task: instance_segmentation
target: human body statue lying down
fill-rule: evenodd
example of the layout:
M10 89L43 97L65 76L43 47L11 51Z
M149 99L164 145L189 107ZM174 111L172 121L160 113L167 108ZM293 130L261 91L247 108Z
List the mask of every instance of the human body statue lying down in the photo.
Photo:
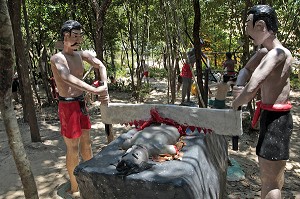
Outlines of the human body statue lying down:
M173 155L178 152L177 147L175 146L180 136L180 134L177 128L173 126L163 124L156 126L151 126L147 127L142 130L138 131L137 129L133 129L137 132L130 138L124 141L122 145L122 149L127 150L118 164L116 168L118 172L123 175L128 175L133 173L137 173L144 170L148 169L152 166L148 162L149 157L155 157L161 154L168 154Z

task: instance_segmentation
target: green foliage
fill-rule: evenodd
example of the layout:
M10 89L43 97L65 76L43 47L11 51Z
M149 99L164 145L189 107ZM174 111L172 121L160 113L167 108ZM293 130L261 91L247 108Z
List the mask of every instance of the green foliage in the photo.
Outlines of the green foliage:
M114 60L113 55L123 54L123 60L128 58L124 56L125 48L129 54L129 59L131 59L131 48L133 48L134 58L137 62L137 55L144 56L157 62L161 62L163 54L169 53L166 49L167 39L172 40L172 45L176 45L183 53L187 48L191 47L191 43L185 31L192 37L194 17L193 1L180 0L174 1L169 0L125 1L116 0L112 2L106 14L103 26L103 40L104 60L113 60L115 67L107 67L108 75L116 74L117 77L127 76L127 72L121 65L119 58ZM26 3L28 14L30 35L32 40L31 52L35 63L38 63L38 58L43 47L47 48L49 55L55 53L54 44L58 40L60 28L63 22L69 19L74 19L79 21L83 26L86 34L85 38L85 42L82 46L83 49L95 49L96 16L92 10L91 1L85 1L27 0ZM244 20L248 7L245 6L247 1L237 0L210 0L206 1L200 1L201 10L200 36L205 42L203 50L210 58L213 69L220 69L221 64L225 58L224 53L227 51L233 51L238 48L240 40L244 42ZM300 42L297 38L300 33L299 25L300 17L299 13L300 1L290 0L267 0L266 2L274 7L277 11L280 24L278 36L279 40L292 51L293 55L299 50ZM164 69L150 68L150 76L160 78L167 77L167 71ZM129 30L132 31L133 46L132 47L129 38ZM249 2L251 6L262 2L258 0ZM217 57L211 52L218 52ZM125 60L127 64L133 60ZM165 25L165 18L167 18L167 22ZM242 47L239 51L243 51Z
M162 79L167 77L167 72L166 70L162 68L158 68L150 67L149 69L150 77L153 78Z
M152 89L151 85L147 83L143 84L142 83L141 89L138 91L139 95L139 100L140 102L144 101L144 100L151 91Z
M113 3L110 8L107 12L107 15L106 20L104 26L104 37L106 42L104 44L104 48L110 50L108 51L118 52L120 49L121 44L120 41L121 36L120 35L121 30L122 30L126 29L125 24L125 20L121 20L120 16L119 3L113 2Z
M114 83L109 83L108 85L108 89L112 91L127 92L127 93L132 91L131 88L130 82L127 83L121 79L118 80Z
M32 37L34 42L40 40L42 42L46 41L53 44L53 41L57 41L59 37L59 31L62 24L63 19L69 19L64 15L71 12L68 11L68 5L63 3L55 3L51 1L40 1L30 0L26 2L27 4L27 10L29 18L29 24Z
M118 67L116 71L116 77L126 77L130 74L128 72L125 68L121 67L123 68L119 67Z
M161 10L161 2L164 2L166 6L170 23L170 30L174 31L176 37L177 28L185 45L190 42L184 32L186 27L191 37L192 34L194 13L193 12L192 1L178 1L172 2L167 0L161 1L149 0L148 11L148 16L145 16L147 9L146 1L133 2L131 1L114 1L107 12L106 19L104 25L104 44L106 49L117 51L121 50L120 45L121 36L120 32L128 33L128 25L124 8L133 9L137 8L139 12L131 16L138 20L139 27L134 27L134 32L143 27L143 23L145 23L145 17L148 17L149 25L149 38L148 49L151 47L155 52L163 50L156 46L165 39L165 34L163 26L163 16ZM89 40L94 41L89 31L94 31L94 18L90 3L78 1L73 5L74 2L68 1L60 1L48 0L44 1L28 0L26 2L28 13L31 33L34 40L41 39L44 44L45 40L52 44L59 36L58 33L61 25L65 20L73 18L81 22L85 27ZM209 44L211 51L226 51L234 49L237 45L236 41L242 37L242 17L245 7L245 2L233 0L226 1L222 0L201 1L201 35ZM299 42L295 38L300 29L294 28L299 26L300 17L297 13L299 12L300 2L292 0L282 1L277 0L268 2L278 11L278 16L281 24L280 29L279 38L284 40L286 44L292 48L299 46ZM178 19L178 24L174 23L173 7L175 7L174 13ZM143 30L139 30L139 37L145 37ZM252 1L253 5L261 1Z
M114 68L109 65L106 67L107 71L107 73L108 77L112 77L110 76L117 77L126 77L128 76L128 72L126 70L119 62L115 62L114 65L115 67Z
M295 90L299 90L300 88L300 82L298 76L298 74L292 73L290 77L290 79L291 89Z

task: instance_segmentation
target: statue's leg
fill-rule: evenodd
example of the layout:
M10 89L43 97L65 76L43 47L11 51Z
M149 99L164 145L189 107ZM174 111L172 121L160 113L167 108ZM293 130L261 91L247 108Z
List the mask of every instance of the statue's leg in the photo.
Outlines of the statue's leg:
M281 161L272 161L259 157L258 156L260 171L260 176L262 185L261 196L262 199L269 198L276 199L280 199L281 197L281 190L283 186L284 182L284 171L286 163L287 162L283 160Z

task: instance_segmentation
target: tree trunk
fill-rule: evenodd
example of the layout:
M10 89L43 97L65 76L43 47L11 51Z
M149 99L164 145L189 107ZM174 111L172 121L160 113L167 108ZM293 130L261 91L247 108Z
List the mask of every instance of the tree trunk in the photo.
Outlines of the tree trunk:
M27 119L30 127L31 137L32 142L41 142L37 120L32 92L29 76L28 60L24 51L25 47L22 36L21 25L21 1L17 1L9 0L8 3L12 23L14 39L15 43L19 47L15 48L16 58L18 65L20 73L18 74L20 79L22 83L24 95L23 107L26 106L26 111L24 114L24 118Z
M138 98L137 88L135 85L134 73L135 69L134 64L134 54L133 47L134 49L133 34L133 27L132 16L132 12L131 8L124 6L126 11L126 14L128 22L128 41L130 45L131 61L131 65L130 67L129 55L128 51L129 51L128 47L125 48L128 50L126 50L128 62L128 66L130 70L131 80L131 85L133 93L133 96L135 96L135 98ZM135 73L138 75L138 72ZM126 46L128 46L127 44Z
M48 67L47 52L45 46L42 51L42 55L39 60L39 66L42 78L42 79L44 86L45 91L49 104L53 103L54 101L53 97L52 96L49 84L49 76L46 69L51 67L49 65Z
M100 60L103 60L103 27L106 13L112 1L113 0L103 0L100 7L97 0L91 0L92 7L96 17L96 23L95 21L96 26L95 43L95 48L97 56ZM98 69L95 69L94 71L96 80L100 80L100 73Z
M177 78L176 74L176 70L177 64L179 68L179 60L177 55L178 49L178 48L175 36L173 36L173 40L172 57L172 66L170 83L171 93L171 103L174 104L176 99L176 82Z
M0 105L1 115L3 119L6 131L8 138L9 145L13 155L16 165L18 171L23 185L25 197L27 199L37 199L38 195L35 181L31 170L30 163L28 159L24 148L15 113L13 109L12 100L12 91L11 91L13 71L14 61L14 52L13 35L11 23L7 7L6 0L0 0L0 6L1 10L0 15L0 19L2 23L0 27L0 57L3 57L0 60L0 94L1 96L0 101Z
M161 12L163 17L165 40L165 45L166 45L164 53L165 57L166 58L164 63L168 73L168 82L167 99L167 103L170 103L170 90L171 84L172 68L170 59L172 48L172 44L169 27L168 25L170 20L169 18L169 14L167 10L166 2L163 0L160 1ZM172 102L172 99L171 100Z
M200 91L201 96L205 103L205 107L207 105L207 101L205 97L205 93L202 80L203 74L202 70L201 51L200 38L199 36L200 32L201 18L200 5L199 0L195 0L193 1L194 9L194 15L195 13L194 20L193 35L195 52L196 62L197 80L197 81ZM199 100L199 104L200 108L202 106Z
M37 91L35 78L33 73L31 59L29 55L30 48L31 44L31 37L29 29L28 16L26 6L26 4L25 0L22 0L22 8L24 20L24 24L26 33L26 55L28 58L30 71L32 74L31 84L35 95L39 105L41 108L41 102L40 97Z

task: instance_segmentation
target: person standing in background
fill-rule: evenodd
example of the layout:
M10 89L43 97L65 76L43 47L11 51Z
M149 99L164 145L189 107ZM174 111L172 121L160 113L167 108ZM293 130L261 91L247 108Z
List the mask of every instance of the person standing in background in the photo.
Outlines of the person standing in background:
M213 107L217 109L223 109L225 108L227 92L228 92L230 86L229 86L228 82L230 78L229 76L225 75L223 77L223 81L219 83L218 83L217 87L217 91L214 102Z
M143 70L142 78L144 78L145 77L148 85L149 83L149 68L148 64L146 64L144 59L142 59L141 62L142 72Z
M235 75L236 77L235 67L236 61L234 60L232 60L232 53L230 52L226 52L226 59L223 63L223 68L226 70L225 75L229 77L230 84L231 90L232 91L233 89L233 85L234 87L236 79Z
M232 53L230 52L226 52L226 59L223 63L223 65L222 63L223 67L226 71L226 75L232 77L236 76L235 75L235 67L236 61L232 60Z
M13 77L12 86L12 95L15 102L15 103L19 103L18 93L20 88L18 77L18 75L16 72Z
M188 61L184 61L184 62L180 75L182 78L182 95L181 104L184 104L185 102L189 103L190 101L190 97L192 82L192 77L193 77L190 64L189 65ZM187 101L185 101L185 99L187 96Z

